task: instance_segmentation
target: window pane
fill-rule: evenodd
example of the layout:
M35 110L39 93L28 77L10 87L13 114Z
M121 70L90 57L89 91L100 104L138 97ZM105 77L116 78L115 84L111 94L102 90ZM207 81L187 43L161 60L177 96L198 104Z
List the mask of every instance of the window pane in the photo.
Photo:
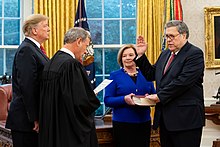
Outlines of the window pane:
M7 45L19 45L20 35L19 30L20 32L20 20L5 20L4 35L4 44Z
M0 68L1 66L0 71L0 76L4 75L6 73L2 73L4 72L4 49L0 49Z
M2 0L0 0L0 17L2 17Z
M104 104L99 105L101 106L96 110L95 116L102 116L103 114L103 110Z
M4 0L4 6L5 4L4 11L4 17L20 17L20 0Z
M122 0L122 18L136 18L136 0Z
M104 0L104 18L119 18L120 16L120 0Z
M136 40L136 0L98 0L94 1L86 0L86 5L88 21L89 24L92 41L96 48L94 50L95 61L96 71L96 86L105 78L109 79L109 74L113 71L120 69L120 67L117 62L117 54L119 49L114 47L114 45L128 44L135 44ZM96 115L102 115L105 108L103 104L103 98L105 93L105 89L100 92L97 96L101 102L102 106L96 111Z
M122 44L135 44L136 40L136 20L123 20L122 23Z
M120 44L120 33L119 20L106 20L104 23L104 43L107 44Z
M17 50L18 49L6 49L6 72L8 75L12 75L12 68L13 64L14 56Z
M95 48L94 50L95 64L96 72L94 73L98 74L102 74L103 72L102 68L103 70L103 62L102 53L102 49L98 48Z
M113 49L105 49L105 74L110 74L111 72L116 70L120 68L117 62L117 54L119 49L115 49L115 48Z
M102 44L102 22L101 20L97 20L93 21L94 20L90 20L88 21L91 35L93 44Z
M2 34L3 36L2 31L2 20L0 20L0 45L2 45Z
M86 0L86 13L88 18L102 18L102 0Z
M96 116L100 116L104 114L106 110L106 107L104 105L104 94L105 90L106 89L102 90L100 94L97 95L99 96L97 96L101 103L101 106L97 109L96 114ZM102 81L102 77L99 77L100 81L99 83L103 82ZM105 79L109 79L109 76L105 76Z
M96 86L97 86L103 81L103 77L101 76L97 76L96 79ZM99 92L97 96L97 97L101 103L102 102L103 102L103 90Z

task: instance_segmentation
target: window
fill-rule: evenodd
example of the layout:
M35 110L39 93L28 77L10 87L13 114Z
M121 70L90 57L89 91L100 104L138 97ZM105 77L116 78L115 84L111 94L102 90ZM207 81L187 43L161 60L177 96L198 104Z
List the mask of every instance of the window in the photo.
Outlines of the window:
M13 60L16 49L20 42L20 0L0 0L0 68L0 75L2 75L6 73L9 75L11 75L12 67Z
M0 0L0 76L4 75L6 72L8 76L12 74L12 69L13 61L16 50L18 47L23 37L22 29L21 28L23 17L30 15L32 12L32 1L12 0ZM23 11L24 12L26 13L24 15Z
M94 1L90 0L86 0L86 9L90 31L92 39L94 46L95 56L96 78L96 86L105 79L108 79L111 72L120 68L117 62L117 54L120 47L124 44L134 44L136 40L136 0L98 0ZM102 115L106 109L103 102L104 94L105 91L103 91L98 94L98 97L102 104L100 108L96 111L96 115Z

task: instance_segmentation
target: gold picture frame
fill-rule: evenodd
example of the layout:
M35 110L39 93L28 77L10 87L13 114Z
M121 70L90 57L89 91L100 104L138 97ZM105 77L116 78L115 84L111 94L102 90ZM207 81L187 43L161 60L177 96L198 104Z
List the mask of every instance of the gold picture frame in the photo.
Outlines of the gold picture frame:
M204 8L205 22L205 62L206 68L220 68L220 7L206 7Z

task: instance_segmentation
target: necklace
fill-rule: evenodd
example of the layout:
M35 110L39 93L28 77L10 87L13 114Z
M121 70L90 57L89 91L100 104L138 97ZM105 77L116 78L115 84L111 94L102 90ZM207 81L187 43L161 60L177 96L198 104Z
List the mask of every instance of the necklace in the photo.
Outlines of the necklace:
M123 68L125 73L132 77L136 77L138 73L138 69L140 68L136 67L136 71L134 72L128 72Z

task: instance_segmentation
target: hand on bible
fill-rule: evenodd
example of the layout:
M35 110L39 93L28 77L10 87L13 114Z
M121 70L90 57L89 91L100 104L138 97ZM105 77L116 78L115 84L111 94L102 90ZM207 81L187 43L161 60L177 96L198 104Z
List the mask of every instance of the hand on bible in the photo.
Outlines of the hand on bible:
M131 93L131 94L125 96L124 98L125 102L129 105L135 105L135 104L132 98L135 94Z
M157 95L158 94L152 94L145 97L148 98L156 102L156 103L160 102L160 100Z
M141 56L146 52L147 48L147 44L144 39L143 36L138 36L136 44L136 48L139 58Z

